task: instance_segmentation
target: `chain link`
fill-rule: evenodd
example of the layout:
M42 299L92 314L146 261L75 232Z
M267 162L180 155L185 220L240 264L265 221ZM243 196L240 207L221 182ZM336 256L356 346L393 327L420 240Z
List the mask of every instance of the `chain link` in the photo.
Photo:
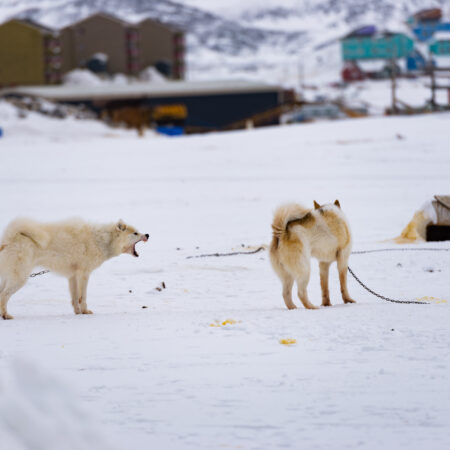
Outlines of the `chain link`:
M50 270L44 270L39 272L33 273L28 277L33 278L34 278L34 277L42 275L50 272Z
M360 251L354 251L350 254L355 255L364 254L375 253L386 252L419 251L450 251L450 248L387 248L383 249L364 250Z
M186 259L200 258L211 257L223 257L227 256L244 255L248 255L257 253L265 249L264 245L255 250L251 251L240 251L228 253L223 253L203 254L199 255L187 256Z
M385 252L391 252L414 251L450 251L450 248L390 248L386 249L380 249L357 251L351 253L354 255ZM360 280L351 269L352 268L348 267L349 272L362 287L375 296L384 300L395 303L414 304L430 304L427 302L418 301L410 300L403 300L393 299L389 298L377 293L371 289Z
M404 300L392 299L384 296L375 292L363 283L354 273L351 269L352 268L348 267L348 270L350 273L361 286L369 292L375 296L389 302L397 303L410 304L428 304L428 302L417 301L411 300Z

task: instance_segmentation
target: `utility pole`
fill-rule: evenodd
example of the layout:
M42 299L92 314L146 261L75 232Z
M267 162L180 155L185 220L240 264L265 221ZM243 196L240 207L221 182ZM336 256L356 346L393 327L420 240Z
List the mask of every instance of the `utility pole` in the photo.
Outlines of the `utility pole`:
M394 60L392 60L391 75L391 106L392 114L397 114L397 102L396 93L397 85L396 74L394 69L395 65L394 64Z
M396 59L395 60L396 52L396 47L394 44L392 48L391 67L391 108L392 114L397 114L398 110L397 109L397 101L396 92L397 88Z
M431 106L433 111L437 110L436 109L436 80L434 67L432 63L431 63L429 68L431 81Z

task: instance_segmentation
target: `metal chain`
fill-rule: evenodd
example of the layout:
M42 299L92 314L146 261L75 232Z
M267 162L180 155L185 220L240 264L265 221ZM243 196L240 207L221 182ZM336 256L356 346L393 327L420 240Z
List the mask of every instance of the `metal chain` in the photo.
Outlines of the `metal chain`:
M392 252L413 251L450 251L450 248L386 248L384 249L375 249L371 250L355 251L351 253L353 255L384 252Z
M380 249L357 251L351 253L355 255L362 254L385 252L414 251L450 251L450 248L390 248L386 249ZM375 296L384 300L395 303L414 304L430 304L427 302L416 301L410 300L398 300L389 298L375 292L363 283L353 272L349 266L348 269L349 272L362 287Z
M34 277L42 275L50 272L50 270L44 270L42 271L30 274L29 278L34 278Z
M245 255L254 254L266 249L262 246L257 249L253 251L243 251L239 252L223 253L203 254L199 255L195 255L186 257L186 259L200 258L209 257L219 257L232 256L244 254Z
M430 304L427 302L416 301L410 300L404 300L392 299L384 296L375 292L363 283L354 273L351 269L352 268L348 267L348 270L350 273L361 286L376 297L380 298L389 302L397 303L410 304Z

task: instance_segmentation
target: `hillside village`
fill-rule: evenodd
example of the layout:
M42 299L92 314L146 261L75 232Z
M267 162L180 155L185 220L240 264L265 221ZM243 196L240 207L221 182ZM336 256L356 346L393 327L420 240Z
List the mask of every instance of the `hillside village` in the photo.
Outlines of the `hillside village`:
M438 7L420 11L405 19L408 31L385 30L382 25L374 24L357 28L339 39L342 63L341 82L336 73L334 82L316 85L304 79L297 87L275 84L269 80L186 80L187 36L181 28L150 18L132 23L108 13L98 12L58 29L50 28L30 19L13 18L0 25L0 60L7 62L0 67L1 95L18 105L23 105L22 97L38 99L85 108L110 124L136 128L141 135L149 126L169 135L235 129L284 123L363 116L375 113L391 114L420 112L448 109L450 97L450 22ZM356 100L353 93L382 88L389 98L381 110L376 110L362 98ZM401 88L417 85L416 80L421 85L412 99L402 94ZM292 64L298 64L293 57Z

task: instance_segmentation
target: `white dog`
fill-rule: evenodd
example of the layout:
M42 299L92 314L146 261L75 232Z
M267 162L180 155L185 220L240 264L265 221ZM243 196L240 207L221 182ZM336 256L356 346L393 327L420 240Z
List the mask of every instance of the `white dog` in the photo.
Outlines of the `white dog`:
M76 219L63 222L47 223L40 223L27 219L17 219L8 225L0 242L0 313L4 320L13 318L7 311L7 304L10 297L24 285L33 269L37 266L41 266L68 278L73 307L75 314L93 314L87 307L86 298L88 280L91 272L107 260L124 252L138 257L135 247L138 242L148 240L149 234L140 234L132 227L127 225L121 221L111 224L95 225Z

